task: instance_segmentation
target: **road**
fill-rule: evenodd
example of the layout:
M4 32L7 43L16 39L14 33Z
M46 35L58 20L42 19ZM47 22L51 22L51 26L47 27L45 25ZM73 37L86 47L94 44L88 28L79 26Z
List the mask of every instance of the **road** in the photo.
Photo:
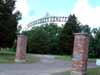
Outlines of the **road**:
M67 61L55 60L53 60L55 61L50 63L46 62L40 62L32 64L0 64L0 75L50 75L52 73L59 72L68 71L66 70L71 70L71 67L72 63ZM96 63L89 63L88 68L93 68L98 67L94 64Z

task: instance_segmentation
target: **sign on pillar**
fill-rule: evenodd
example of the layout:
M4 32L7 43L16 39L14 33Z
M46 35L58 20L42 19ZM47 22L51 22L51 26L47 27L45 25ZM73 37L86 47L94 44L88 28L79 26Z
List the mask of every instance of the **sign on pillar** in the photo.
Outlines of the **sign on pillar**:
M26 60L26 53L27 41L27 37L24 35L18 35L17 40L17 44L16 55L15 62L25 62Z
M72 62L73 60L72 65L73 70L71 71L71 75L86 75L87 68L88 56L88 42L89 44L88 34L86 33L75 33L74 36L75 36L74 39L74 44L73 53L73 57Z

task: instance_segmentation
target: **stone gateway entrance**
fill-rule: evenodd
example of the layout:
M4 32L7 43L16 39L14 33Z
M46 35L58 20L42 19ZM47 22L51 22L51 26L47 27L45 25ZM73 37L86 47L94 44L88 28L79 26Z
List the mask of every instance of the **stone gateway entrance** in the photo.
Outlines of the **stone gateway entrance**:
M74 43L73 53L72 64L72 68L71 75L86 75L87 68L88 54L88 42L89 44L88 34L86 33L75 33L74 36L75 36ZM26 60L26 53L27 41L27 37L24 35L18 35L17 42L17 46L16 55L15 62L25 62Z

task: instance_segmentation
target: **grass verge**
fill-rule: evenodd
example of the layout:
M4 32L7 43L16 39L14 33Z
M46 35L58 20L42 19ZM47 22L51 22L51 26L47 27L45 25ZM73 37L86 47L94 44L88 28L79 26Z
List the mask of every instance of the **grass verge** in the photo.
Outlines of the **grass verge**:
M4 51L0 51L0 64L12 64L16 62L14 62L15 58L15 52ZM27 54L26 59L26 60L25 64L30 63L28 64L34 63L39 61L39 58L36 57L31 54Z
M59 56L61 55L58 55L54 58L57 59L58 59L66 61L67 59L67 61L71 61L72 59L72 57L71 56L63 55Z

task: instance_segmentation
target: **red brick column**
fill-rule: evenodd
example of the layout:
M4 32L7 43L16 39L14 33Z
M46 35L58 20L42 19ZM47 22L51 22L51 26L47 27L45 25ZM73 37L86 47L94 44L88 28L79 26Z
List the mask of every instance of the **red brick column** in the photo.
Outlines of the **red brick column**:
M24 35L18 35L17 40L17 44L16 55L15 62L25 62L26 57L26 53L27 41L27 37Z
M72 69L71 75L86 75L87 68L88 56L88 42L89 44L88 34L86 33L77 33L73 34L75 35L74 45L73 52L73 57L72 61L73 61L72 65L73 71Z

